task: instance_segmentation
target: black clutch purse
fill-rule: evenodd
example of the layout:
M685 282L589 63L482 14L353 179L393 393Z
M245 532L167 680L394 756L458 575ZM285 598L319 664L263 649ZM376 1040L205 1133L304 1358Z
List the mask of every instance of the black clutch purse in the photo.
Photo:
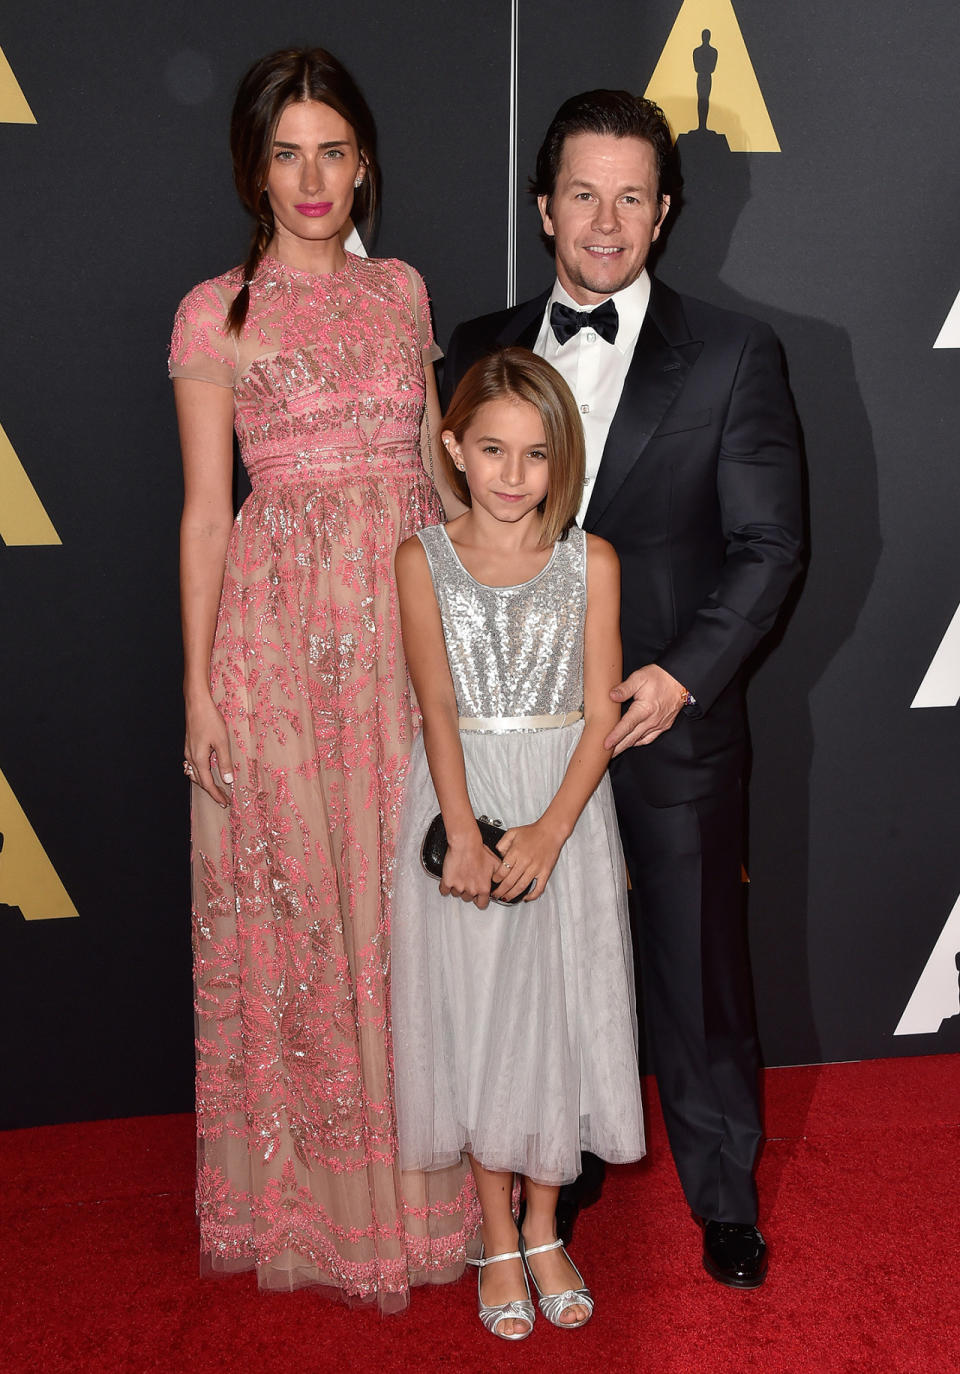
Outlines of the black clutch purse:
M442 877L443 862L447 852L448 844L442 815L438 813L428 826L421 849L421 861L426 873L438 880ZM484 845L495 852L499 852L498 845L506 832L499 820L492 820L485 815L476 818ZM534 885L532 881L525 890L514 898L501 901L501 904L516 905L533 889Z

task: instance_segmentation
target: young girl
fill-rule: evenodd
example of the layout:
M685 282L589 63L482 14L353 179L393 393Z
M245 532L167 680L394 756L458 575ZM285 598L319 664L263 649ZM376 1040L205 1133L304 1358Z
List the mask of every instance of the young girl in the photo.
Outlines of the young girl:
M392 993L400 1158L403 1169L442 1169L466 1153L473 1169L483 1213L478 1305L483 1325L503 1339L524 1339L535 1320L526 1273L532 1278L543 1314L557 1326L578 1327L590 1319L594 1301L554 1231L558 1188L578 1176L582 1148L614 1163L635 1160L644 1153L624 867L602 741L619 718L609 690L620 681L619 565L611 546L574 526L585 472L581 421L569 388L549 365L524 349L511 348L477 362L459 383L442 431L450 480L469 510L445 526L431 526L399 546L396 561L403 641L424 724L411 758L400 833L394 903ZM420 865L422 837L439 809L449 842L439 885ZM526 1213L520 1237L510 1208L514 1173L525 1176ZM496 852L484 846L475 816L499 820L507 830Z

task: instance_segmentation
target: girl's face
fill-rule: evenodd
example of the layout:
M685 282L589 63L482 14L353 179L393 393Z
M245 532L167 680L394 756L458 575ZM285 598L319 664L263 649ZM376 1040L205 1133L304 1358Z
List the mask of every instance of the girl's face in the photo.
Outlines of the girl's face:
M443 431L442 439L456 465L464 471L474 507L482 510L499 522L516 524L535 511L546 496L549 478L548 458L543 421L533 404L513 397L488 401L477 409L459 443L451 430Z
M278 246L293 239L305 244L336 239L352 209L356 180L366 173L351 124L329 106L315 101L289 103L282 112L275 132L266 191L276 222L276 242Z

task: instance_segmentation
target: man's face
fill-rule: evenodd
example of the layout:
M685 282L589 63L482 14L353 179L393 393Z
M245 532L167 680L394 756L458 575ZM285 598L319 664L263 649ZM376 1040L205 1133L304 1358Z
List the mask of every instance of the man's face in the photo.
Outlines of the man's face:
M572 298L582 305L595 305L633 282L639 276L669 208L669 196L658 202L656 158L652 145L644 139L581 132L565 139L556 187L548 210L546 195L537 199L545 231L554 238L558 280Z

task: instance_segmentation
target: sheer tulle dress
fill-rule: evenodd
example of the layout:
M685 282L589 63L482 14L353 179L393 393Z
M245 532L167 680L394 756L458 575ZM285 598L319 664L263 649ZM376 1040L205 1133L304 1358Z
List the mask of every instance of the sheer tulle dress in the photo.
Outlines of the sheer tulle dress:
M484 910L446 895L420 865L420 842L438 806L422 741L414 746L400 832L394 899L392 995L400 1153L404 1167L442 1172L468 1151L489 1169L516 1171L543 1183L569 1183L579 1174L582 1149L615 1163L635 1160L644 1154L630 935L626 908L625 869L608 775L603 777L562 851L541 899L514 907L492 903ZM475 812L510 826L537 821L555 794L583 729L583 642L586 595L585 535L574 528L537 577L516 587L494 588L476 582L464 568L442 526L421 531L441 614L447 654L457 699L468 789Z
M239 340L224 331L225 314L242 281L239 269L197 286L176 315L169 372L234 389L236 435L252 487L230 538L211 666L212 692L231 734L235 780L229 812L193 787L192 844L197 1057L198 1209L204 1263L220 1272L255 1268L262 1288L327 1285L350 1297L376 1299L385 1311L406 1305L409 1284L457 1278L477 1219L475 1196L460 1166L427 1176L400 1172L392 1096L392 1049L388 1011L390 891L402 790L413 737L411 704L399 633L392 560L398 543L440 515L436 495L422 464L423 359L437 357L422 279L400 262L348 257L344 270L313 276L264 257L253 280L248 318Z

